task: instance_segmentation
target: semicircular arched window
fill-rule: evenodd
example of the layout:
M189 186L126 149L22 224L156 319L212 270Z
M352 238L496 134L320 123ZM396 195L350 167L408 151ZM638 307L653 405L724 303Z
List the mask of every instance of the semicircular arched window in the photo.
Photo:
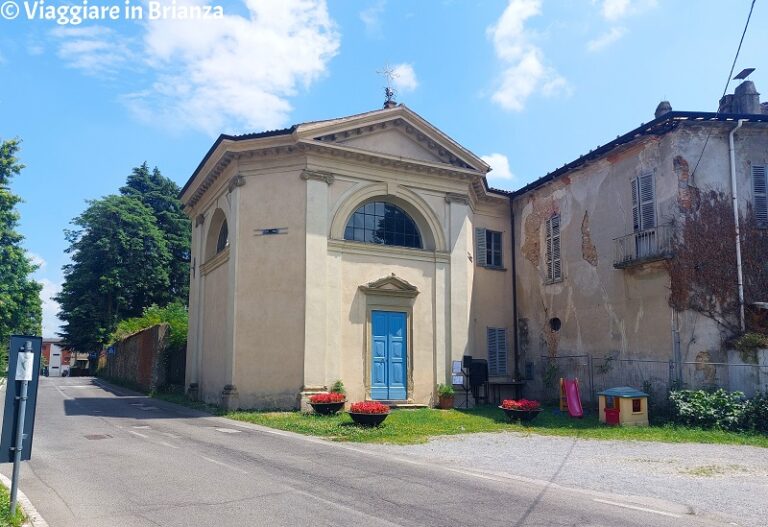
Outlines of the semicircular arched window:
M216 254L220 253L227 247L229 243L228 230L228 225L225 219L221 226L218 237L217 241L216 250Z
M360 206L352 215L345 229L344 239L361 242L416 248L422 248L422 242L420 233L416 224L410 216L401 208L391 203L382 201L373 201Z

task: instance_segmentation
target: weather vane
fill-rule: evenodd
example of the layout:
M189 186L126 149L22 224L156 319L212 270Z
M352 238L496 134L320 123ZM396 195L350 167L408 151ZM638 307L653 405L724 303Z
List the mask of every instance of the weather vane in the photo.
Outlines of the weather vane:
M393 68L386 64L382 70L378 70L377 73L385 78L387 82L385 89L385 100L384 107L387 108L391 107L395 105L394 99L395 95L395 91L392 87L393 80L399 77L399 76Z

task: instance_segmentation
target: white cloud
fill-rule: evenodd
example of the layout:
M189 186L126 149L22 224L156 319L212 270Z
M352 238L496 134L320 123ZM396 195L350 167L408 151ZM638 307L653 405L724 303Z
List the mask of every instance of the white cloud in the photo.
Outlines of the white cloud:
M378 0L367 8L360 12L359 16L365 27L367 34L372 37L382 37L382 25L381 20L386 4L386 0Z
M419 84L414 70L412 65L407 63L404 63L393 66L393 78L392 83L396 89L397 89L401 92L407 92L415 90Z
M496 24L487 30L494 44L496 54L505 66L501 75L499 86L493 94L492 99L506 110L522 111L528 98L539 88L544 96L568 95L570 92L568 82L546 63L543 51L533 43L533 35L525 26L526 20L541 13L541 0L510 0L506 9Z
M610 30L587 43L587 49L591 52L595 52L603 49L619 40L626 32L626 28L622 27L612 27Z
M27 254L28 259L33 265L37 266L39 271L44 270L47 264L46 260L39 255L28 251Z
M498 153L493 153L481 157L481 159L491 166L491 172L489 172L487 176L489 180L499 180L506 184L512 180L513 180L514 176L510 169L508 156Z
M638 14L649 9L656 7L658 0L603 0L601 4L601 14L608 22L615 22L621 19L629 16Z
M192 128L212 134L269 129L284 126L292 109L289 99L326 73L328 62L339 51L340 37L328 13L325 0L244 0L248 16L227 15L215 20L147 20L141 38L134 41L124 39L107 28L75 28L81 31L62 33L59 54L70 65L90 73L141 68L150 80L138 90L121 96L135 116L152 124L178 129ZM206 0L177 0L176 5L202 4Z
M61 291L61 283L57 283L45 278L36 280L43 285L40 295L42 303L42 314L43 336L48 337L55 337L57 332L60 331L61 323L57 315L60 309L60 305L51 298Z
M63 60L67 66L81 70L85 74L93 76L113 75L123 67L131 57L130 40L123 37L117 33L111 28L103 26L77 27L64 26L53 29L51 33L58 41L58 47L57 56Z

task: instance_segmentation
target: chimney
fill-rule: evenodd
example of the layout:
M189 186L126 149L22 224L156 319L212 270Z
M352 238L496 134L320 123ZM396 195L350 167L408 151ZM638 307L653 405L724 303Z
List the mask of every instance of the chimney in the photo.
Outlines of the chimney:
M746 114L759 114L761 113L759 93L757 91L753 82L748 80L746 80L735 88L733 99L733 113Z
M667 101L661 101L658 105L655 111L655 118L658 118L667 113L671 112L672 110L671 104Z
M746 68L733 78L736 80L742 80L741 84L736 87L733 94L728 94L721 98L718 113L745 114L760 114L764 112L760 102L760 95L757 91L753 82L746 79L754 70L754 68Z

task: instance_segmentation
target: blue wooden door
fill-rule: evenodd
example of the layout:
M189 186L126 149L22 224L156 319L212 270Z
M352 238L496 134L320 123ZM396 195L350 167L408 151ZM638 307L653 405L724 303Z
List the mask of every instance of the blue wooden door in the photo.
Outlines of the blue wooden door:
M379 400L405 400L407 396L407 350L406 313L402 312L378 311L372 311L372 354L371 377L371 398Z

